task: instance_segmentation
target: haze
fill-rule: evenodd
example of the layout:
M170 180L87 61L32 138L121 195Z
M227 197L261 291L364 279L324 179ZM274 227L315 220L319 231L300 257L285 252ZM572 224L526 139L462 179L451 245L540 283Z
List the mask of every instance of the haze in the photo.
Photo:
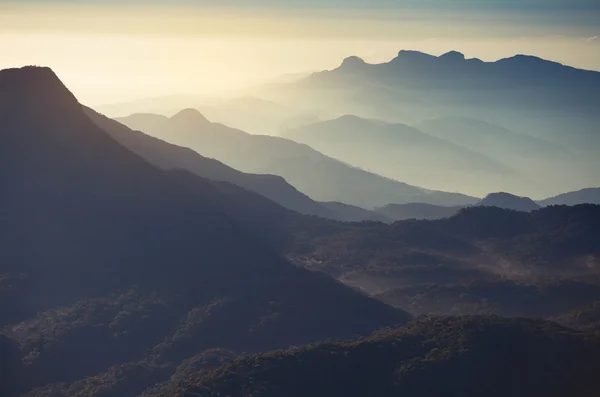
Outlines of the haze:
M117 2L85 1L0 1L0 69L30 64L51 66L84 103L98 105L155 96L179 94L199 96L222 94L228 95L282 75L335 68L346 56L357 55L372 63L388 61L393 58L399 49L415 49L437 55L457 49L469 57L494 60L520 53L535 55L585 69L598 69L600 62L600 30L598 26L598 6L591 1L530 1L520 2L488 1L477 5L464 1L434 1L424 2L404 1L300 2L296 1L228 2L226 6L216 1L139 1Z

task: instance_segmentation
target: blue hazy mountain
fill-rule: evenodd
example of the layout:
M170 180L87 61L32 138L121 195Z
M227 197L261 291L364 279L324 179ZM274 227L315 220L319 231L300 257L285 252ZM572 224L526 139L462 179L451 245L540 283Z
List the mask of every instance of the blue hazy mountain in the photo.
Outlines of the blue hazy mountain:
M469 191L473 194L484 194L491 190L520 179L519 174L503 162L455 143L423 132L413 127L398 123L387 123L377 120L367 120L350 114L336 119L308 125L283 132L281 136L306 144L327 155L375 173L412 184L454 191Z
M556 205L576 205L588 203L591 204L600 204L600 188L587 188L576 191L564 193L553 197L538 201L539 204L543 206Z
M234 168L244 172L273 174L281 176L293 186L313 199L322 202L339 202L369 209L391 203L424 202L439 205L463 205L475 203L478 199L460 194L429 190L380 176L352 166L346 163L325 155L304 144L280 137L254 135L216 123L211 123L197 110L185 109L169 119L154 115L134 115L117 120L133 129L142 131L171 143L191 148L204 156L214 158Z
M511 185L497 185L494 190L517 191L521 194L538 197L554 195L562 191L572 191L587 186L597 186L600 182L600 174L594 171L600 167L600 160L597 155L600 148L600 135L596 132L600 119L597 109L600 98L600 72L578 69L532 56L520 55L492 62L466 58L460 53L453 51L440 56L404 50L389 62L370 64L357 57L349 57L337 68L316 73L297 82L264 87L262 93L267 98L300 107L317 106L331 113L356 115L362 118L382 120L391 124L404 123L437 137L485 155L518 171L524 178L520 183ZM466 190L467 194L481 194Z

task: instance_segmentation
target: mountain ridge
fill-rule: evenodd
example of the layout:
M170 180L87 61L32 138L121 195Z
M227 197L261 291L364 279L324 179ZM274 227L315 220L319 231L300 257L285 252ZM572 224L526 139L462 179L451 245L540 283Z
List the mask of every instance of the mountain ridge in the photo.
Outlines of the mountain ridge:
M464 195L445 192L428 190L380 176L351 166L343 162L324 155L306 145L279 137L254 135L216 123L208 125L191 123L185 126L174 126L168 122L148 125L139 121L139 115L116 119L131 128L140 130L174 144L190 147L203 155L217 159L232 167L246 172L275 174L281 176L293 186L313 199L320 202L342 202L367 209L392 202L423 201L434 203L474 203L477 199Z
M87 378L115 379L114 383L101 381L105 396L136 395L155 384L167 380L181 362L208 349L224 348L238 353L258 351L329 338L368 333L385 325L402 324L411 316L352 290L328 277L297 267L282 258L271 246L271 242L249 230L235 214L239 211L252 213L253 202L288 213L265 198L228 184L214 182L180 171L161 171L116 141L87 116L83 107L55 75L47 70L27 69L0 73L0 182L4 189L0 199L0 216L4 221L0 230L0 332L20 345L22 363L17 394L51 395L56 390ZM126 378L121 377L124 368L133 368ZM237 199L250 207L238 209Z

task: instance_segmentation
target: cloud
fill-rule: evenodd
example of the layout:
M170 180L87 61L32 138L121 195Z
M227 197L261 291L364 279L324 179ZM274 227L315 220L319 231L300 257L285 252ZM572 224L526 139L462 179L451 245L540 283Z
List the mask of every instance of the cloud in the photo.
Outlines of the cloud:
M588 43L592 43L595 42L599 40L599 36L592 36L594 37L589 37L584 40Z

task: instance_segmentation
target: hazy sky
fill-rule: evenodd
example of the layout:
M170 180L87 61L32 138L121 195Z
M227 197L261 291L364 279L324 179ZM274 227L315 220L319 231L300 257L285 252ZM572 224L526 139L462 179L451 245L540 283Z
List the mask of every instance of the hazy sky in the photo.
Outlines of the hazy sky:
M452 49L464 52L468 56L491 60L522 53L535 55L583 68L600 70L600 0L594 0L290 0L188 0L170 1L158 0L100 1L86 0L8 1L0 0L0 68L34 64L51 66L83 102L94 105L169 93L199 95L251 85L285 73L294 73L336 67L345 56L358 55L371 62L388 61L401 49L415 49L439 55Z

